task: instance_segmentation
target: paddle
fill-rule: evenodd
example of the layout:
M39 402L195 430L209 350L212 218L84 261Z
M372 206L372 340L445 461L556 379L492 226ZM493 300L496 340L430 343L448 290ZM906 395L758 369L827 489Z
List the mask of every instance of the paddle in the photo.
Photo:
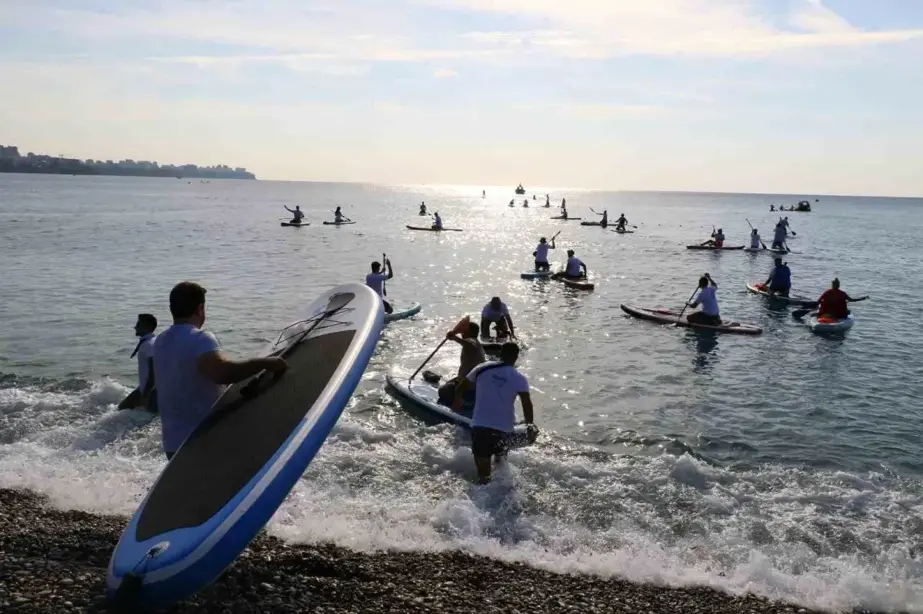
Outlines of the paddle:
M683 307L677 319L679 321L681 321L685 310L688 306L690 301L694 298L699 289L698 284L696 288L693 292L689 299L685 302ZM674 325L678 327L678 323ZM707 272L706 275L707 277Z
M747 222L751 229L751 230L755 230L754 229L752 225L749 220L750 219L746 219ZM764 242L763 243L761 239L760 242L760 243L763 249L767 249Z
M387 254L383 253L382 259L382 263L383 271L387 264L387 260L386 255ZM386 282L387 281L383 281L382 286L382 288L383 296L387 297Z
M448 340L447 337L442 340L432 352L409 378L408 382L412 381L419 373L423 368L435 355ZM470 324L470 316L464 316L451 331L457 334L461 334L466 327Z

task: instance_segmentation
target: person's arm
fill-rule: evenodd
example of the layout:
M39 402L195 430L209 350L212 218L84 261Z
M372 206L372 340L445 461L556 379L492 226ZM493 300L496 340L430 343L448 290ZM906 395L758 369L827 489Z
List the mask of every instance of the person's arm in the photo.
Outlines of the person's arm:
M214 383L222 385L229 385L246 379L264 370L275 372L283 372L287 366L284 360L278 357L268 357L252 359L244 361L232 361L225 357L221 351L217 350L203 354L197 358L196 363L199 372Z
M709 281L712 286L716 289L718 288L718 284L711 278L710 274L706 273L705 276Z
M463 346L465 345L465 340L461 338L458 334L453 331L449 331L446 335L446 340L449 340Z
M285 209L290 212L294 214L295 212L295 211L291 209L286 206L284 206Z
M508 312L505 316L506 321L509 328L511 337L515 339L516 337L515 332L515 328L511 317Z
M394 273L392 265L390 259L386 260L386 264L388 269L388 275L387 279L391 279L394 277Z
M550 246L550 249L555 249L555 240L556 239L552 238Z
M588 270L585 264L581 260L581 267L583 274L584 278L588 276Z
M527 391L518 393L519 398L522 405L524 420L525 424L534 424L534 413L533 402L532 404L530 393Z
M764 284L761 285L765 286L768 286L771 282L773 278L775 273L775 269L773 269L773 270L770 274L770 275Z
M868 295L855 299L851 298L847 293L846 295L846 301L849 302L860 302L868 299L869 297Z
M148 365L148 376L145 389L141 391L142 397L146 403L149 398L150 393L152 392L155 386L155 374L153 357L147 357Z

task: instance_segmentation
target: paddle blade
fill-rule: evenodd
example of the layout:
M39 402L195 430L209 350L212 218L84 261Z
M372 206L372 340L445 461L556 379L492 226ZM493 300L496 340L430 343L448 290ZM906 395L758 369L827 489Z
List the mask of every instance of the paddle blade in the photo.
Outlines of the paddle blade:
M468 329L470 325L470 316L466 315L458 321L458 322L452 330L452 332L458 335L463 335Z

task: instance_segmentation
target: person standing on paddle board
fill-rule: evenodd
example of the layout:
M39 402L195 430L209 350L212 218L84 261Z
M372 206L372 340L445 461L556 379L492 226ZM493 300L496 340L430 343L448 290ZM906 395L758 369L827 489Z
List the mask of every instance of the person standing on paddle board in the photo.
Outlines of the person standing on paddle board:
M169 460L206 416L227 386L246 379L263 371L282 373L288 366L282 358L272 356L242 361L232 361L221 352L219 342L212 333L200 329L205 324L205 288L193 282L185 281L174 286L169 295L170 311L174 318L173 325L157 337L154 346L154 366L157 377L158 404L161 417L163 450Z
M443 223L441 218L438 212L435 212L433 216L434 219L432 227L435 230L443 230Z
M425 202L421 202L420 211L420 215L426 215L427 213Z
M832 283L832 287L824 292L819 298L817 312L819 317L826 317L838 320L844 319L851 314L847 304L850 302L860 302L868 299L870 297L866 296L857 299L853 299L846 293L840 289L840 280L836 277Z
M507 305L502 302L500 298L495 296L490 302L483 307L481 315L481 323L480 327L483 335L489 337L491 332L491 324L495 325L497 338L507 337L508 336L515 339L515 329Z
M717 231L713 231L712 238L702 243L701 245L706 246L712 246L716 248L722 248L725 240L725 236L722 229L719 228Z
M604 210L600 224L601 227L606 228L608 224L607 210Z
M616 231L621 232L626 230L627 223L627 219L623 212L617 220L617 226Z
M568 258L564 272L556 272L552 277L556 279L564 278L565 279L576 280L585 279L587 276L587 267L580 259L575 256L574 250L568 250L567 253Z
M774 294L785 297L789 296L791 285L791 271L787 264L782 262L782 258L776 257L774 263L774 267L765 283L761 287Z
M384 265L387 270L386 274L382 272L382 264L376 261L371 263L371 271L366 277L366 285L376 291L383 303L385 313L389 314L393 312L393 306L385 299L384 292L384 283L394 277L393 268L389 259L386 259Z
M157 321L154 315L145 313L138 315L134 330L139 340L130 358L138 357L138 386L119 404L118 409L131 409L141 407L153 412L157 412L156 395L154 387L155 380L153 362L155 336L154 332L157 326Z
M290 223L297 224L301 224L304 217L304 213L300 210L300 206L296 205L294 210L290 209L286 206L283 207L292 214L293 218Z
M535 271L550 271L550 264L548 260L548 253L550 249L555 249L554 236L549 244L544 236L542 237L533 254L535 259Z
M751 249L759 249L762 245L761 238L759 234L758 229L754 228L751 234Z
M456 399L471 384L475 384L475 405L472 417L471 445L478 476L478 484L488 484L492 475L492 460L501 461L507 456L507 438L515 429L515 401L518 396L522 405L525 424L534 425L533 405L530 396L528 380L514 367L519 355L519 347L514 343L508 342L501 347L500 362L485 362L477 366L460 382L456 392Z
M773 249L783 250L787 251L786 243L787 235L787 230L781 218L774 230L774 238L771 247Z
M455 377L449 380L439 388L438 393L439 403L451 407L456 411L460 410L466 402L473 402L474 387L470 387L464 394L456 399L456 389L459 381L463 380L476 366L486 361L486 354L478 339L481 328L475 323L469 321L467 326L461 335L453 329L447 333L446 339L455 342L461 346L460 366Z
M700 305L703 308L697 312L690 313L687 317L688 323L712 326L718 326L722 324L721 320L716 293L717 285L707 272L699 281L699 291L693 302L687 305L694 309Z

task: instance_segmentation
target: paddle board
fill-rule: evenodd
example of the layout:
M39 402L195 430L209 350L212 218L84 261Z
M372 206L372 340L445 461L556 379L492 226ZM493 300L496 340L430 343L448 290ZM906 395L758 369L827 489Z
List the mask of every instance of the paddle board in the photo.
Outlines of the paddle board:
M587 221L582 221L580 226L601 226L604 228L608 226L610 225L608 224L604 227L601 222Z
M725 322L718 326L695 324L689 323L684 316L681 320L679 314L667 310L663 310L632 307L622 304L621 309L626 313L634 317L664 324L673 324L677 326L707 331L757 335L763 332L761 328L736 322Z
M714 246L692 245L687 245L686 248L692 250L709 250L713 251L730 250L740 250L744 249L744 246L724 246L719 248Z
M210 415L191 434L168 463L130 521L112 555L107 576L107 594L121 609L159 609L187 596L213 581L227 568L269 520L316 455L352 395L372 355L383 326L383 311L378 295L365 285L347 284L327 291L307 308L303 318L284 328L270 350L288 361L288 370L278 378L262 373L229 387L215 404Z
M564 285L573 289L582 290L591 290L595 289L595 284L587 281L586 278L573 280L563 277L555 278L564 284Z
M310 222L296 223L286 222L282 222L280 225L283 227L299 227L306 226L310 224Z
M756 282L747 283L747 288L751 293L758 294L775 301L790 304L803 305L807 307L817 305L816 301L806 297L792 296L787 297L771 293Z
M616 229L612 231L615 232L619 234L632 234L636 231L624 229L626 230L623 230Z
M521 279L535 280L536 279L541 280L545 280L550 278L554 274L550 271L526 271L521 273Z
M323 221L324 226L325 225L333 225L337 226L355 224L355 222L353 221L335 222L327 221Z
M551 217L550 219L554 220L571 221L576 220L580 220L583 218L579 217L567 217L567 218L559 216L555 216L557 217Z
M836 320L819 320L816 315L806 319L806 324L811 331L818 334L827 333L838 333L845 332L852 328L855 322L855 317L851 314L844 319Z
M772 254L777 255L785 255L791 252L788 251L768 248L757 247L759 248L745 247L743 251L750 253L754 253L763 252Z
M469 431L472 429L471 418L473 411L473 405L464 406L458 414L449 407L439 404L438 399L438 387L423 380L409 380L389 374L386 379L389 392L399 400L411 406L414 413L429 423L449 423ZM531 445L536 440L537 432L529 428L524 423L514 426L514 431L505 437L506 444L510 448L517 448Z
M438 232L447 231L453 231L460 232L464 229L447 228L437 229L429 227L418 227L410 225L407 225L406 228L411 230L424 231Z
M414 303L404 308L394 308L394 311L390 314L385 314L384 318L384 322L387 323L398 320L409 318L417 314L421 311L422 307L420 303Z

